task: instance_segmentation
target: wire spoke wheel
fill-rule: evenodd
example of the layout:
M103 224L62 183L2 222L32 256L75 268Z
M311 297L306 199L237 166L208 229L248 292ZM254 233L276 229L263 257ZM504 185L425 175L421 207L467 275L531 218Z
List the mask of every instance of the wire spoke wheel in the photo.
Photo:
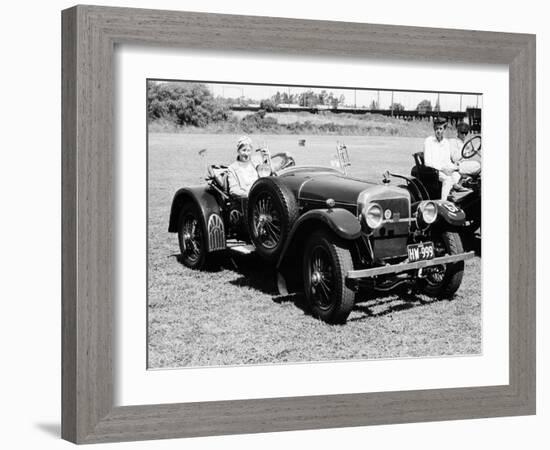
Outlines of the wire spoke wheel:
M187 215L184 219L182 227L184 251L181 255L191 262L195 262L200 258L202 250L202 234L196 217L192 215Z
M186 266L193 269L200 269L205 267L207 260L207 252L205 235L203 229L203 224L200 214L194 205L186 205L181 211L178 234L178 238L180 247L181 259L182 263Z
M332 294L335 289L334 282L334 270L327 250L320 246L313 249L312 258L309 265L309 275L311 284L311 299L322 309L327 309L331 307L333 302Z
M251 188L246 212L247 218L247 223L250 239L254 245L259 256L268 262L274 262L278 259L289 236L291 229L298 217L299 211L295 194L282 180L275 176L260 177Z
M355 303L355 293L345 284L348 271L353 270L353 263L348 244L332 233L324 231L317 231L312 234L305 243L303 263L304 291L311 309L312 315L330 324L338 324L345 323Z
M258 197L253 207L253 230L255 237L262 246L267 249L272 249L276 247L281 240L281 236L282 224L281 219L282 213L278 207L278 205L274 200L269 192L263 192Z
M440 298L452 298L461 285L464 269L464 261L458 261L458 262L435 266L427 268L423 271L423 277L418 280L418 286L421 292L433 297ZM435 258L447 255L454 255L463 253L462 242L458 233L451 231L436 231L430 238L434 245Z

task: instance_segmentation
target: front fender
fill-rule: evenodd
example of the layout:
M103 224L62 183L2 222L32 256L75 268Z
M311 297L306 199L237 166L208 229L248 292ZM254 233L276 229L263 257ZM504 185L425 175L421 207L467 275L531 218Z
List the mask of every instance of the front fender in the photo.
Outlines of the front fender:
M466 216L463 210L455 204L453 202L441 200L435 200L438 210L438 217L437 222L441 223L442 221L452 226L457 226L459 227L464 225Z
M359 238L361 234L361 226L357 217L347 210L340 208L334 208L332 209L316 209L309 211L301 216L294 224L280 256L277 266L279 268L287 256L293 252L290 250L296 248L295 242L302 242L304 238L316 229L320 227L327 227L340 237L346 240L353 240Z
M171 207L168 231L172 233L178 232L178 225L181 210L186 204L191 203L195 205L199 211L201 215L203 231L207 238L208 251L220 250L226 248L225 232L225 228L222 217L220 206L217 199L209 190L208 186L193 186L179 189L174 196Z
M445 223L451 226L455 227L459 227L464 225L466 216L464 211L454 203L449 201L439 200L429 200L436 204L437 209L438 213L437 218L434 224L438 224ZM416 215L417 209L421 202L416 202L411 205L411 210L413 215Z
M329 226L331 230L335 232L339 236L344 239L349 240L357 239L361 233L361 226L359 221L356 216L349 211L341 208L336 208L332 209L316 209L309 211L301 216L294 225L290 235L291 239L294 232L299 229L300 226L309 221L319 221Z

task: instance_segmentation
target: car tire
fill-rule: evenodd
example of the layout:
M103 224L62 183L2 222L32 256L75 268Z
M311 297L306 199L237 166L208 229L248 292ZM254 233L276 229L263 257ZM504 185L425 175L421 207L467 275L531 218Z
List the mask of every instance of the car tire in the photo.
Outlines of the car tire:
M331 324L341 324L345 323L355 304L355 292L346 285L346 276L348 271L354 268L350 251L345 241L330 232L319 231L312 234L305 244L302 268L305 295L313 316Z
M196 205L189 203L183 206L180 213L178 228L178 239L181 256L181 262L187 267L194 269L202 269L206 267L208 256L207 250L206 235L203 224L202 217Z
M292 227L298 216L298 208L296 200L291 190L275 177L259 178L252 187L249 195L247 211L247 221L250 238L255 247L258 254L264 259L270 262L276 261L280 255Z
M418 283L421 292L431 297L442 298L452 298L460 286L463 278L464 268L464 261L455 262L434 268L439 271L426 274L425 278L421 278ZM463 246L460 236L457 232L447 231L435 232L432 237L434 244L436 257L441 256L445 254L452 255L463 253Z

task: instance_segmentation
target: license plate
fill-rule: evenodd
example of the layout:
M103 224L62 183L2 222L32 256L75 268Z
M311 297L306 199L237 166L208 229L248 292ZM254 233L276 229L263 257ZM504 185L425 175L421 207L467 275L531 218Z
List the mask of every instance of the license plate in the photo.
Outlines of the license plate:
M409 262L414 262L422 260L429 260L434 258L434 248L432 242L423 242L425 243L413 244L407 246L408 256Z

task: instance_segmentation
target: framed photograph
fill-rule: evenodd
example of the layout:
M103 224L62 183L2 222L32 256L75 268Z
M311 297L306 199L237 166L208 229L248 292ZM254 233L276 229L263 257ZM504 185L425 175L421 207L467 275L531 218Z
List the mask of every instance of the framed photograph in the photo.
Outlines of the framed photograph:
M148 204L148 368L153 369L183 367L225 366L481 354L481 164L482 94L254 84L147 79L148 131ZM433 159L441 150L446 153L452 182ZM433 302L452 298L434 308L421 308ZM440 264L452 260L456 265Z
M62 436L69 441L84 443L198 436L535 414L535 36L529 35L86 6L63 10L63 343Z

